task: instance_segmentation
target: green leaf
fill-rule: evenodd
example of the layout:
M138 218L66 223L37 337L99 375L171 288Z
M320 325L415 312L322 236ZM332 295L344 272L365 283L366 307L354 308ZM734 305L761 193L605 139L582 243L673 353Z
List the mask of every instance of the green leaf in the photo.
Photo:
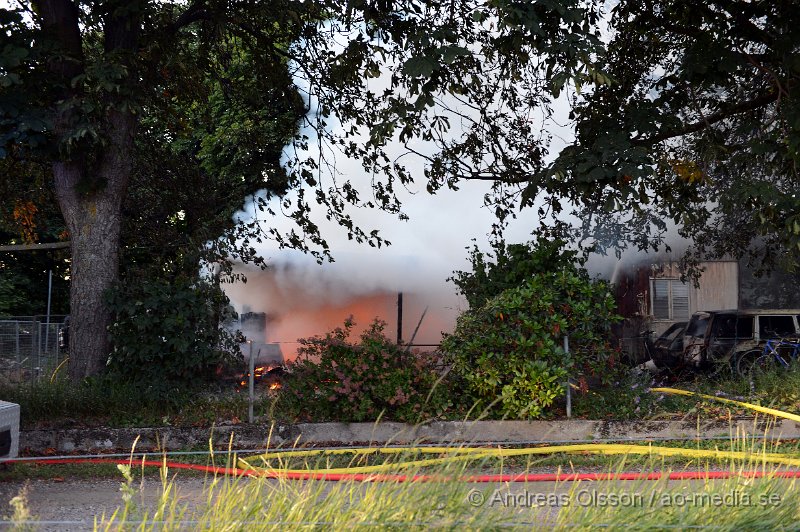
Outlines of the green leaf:
M465 48L460 46L451 45L449 46L445 46L439 49L442 55L442 61L446 64L450 64L459 57L471 55L470 54L469 50Z
M403 72L412 77L422 77L426 78L430 77L433 73L439 69L439 63L434 57L428 56L419 56L408 59L403 66Z

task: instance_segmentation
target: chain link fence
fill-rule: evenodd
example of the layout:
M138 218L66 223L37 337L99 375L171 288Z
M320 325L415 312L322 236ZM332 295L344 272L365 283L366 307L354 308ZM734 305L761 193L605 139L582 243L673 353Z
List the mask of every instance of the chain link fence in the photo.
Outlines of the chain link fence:
M49 377L62 361L66 358L66 354L60 346L60 339L64 325L64 316L52 316L48 319L44 316L0 317L0 379L10 382L19 382L34 381L43 377Z

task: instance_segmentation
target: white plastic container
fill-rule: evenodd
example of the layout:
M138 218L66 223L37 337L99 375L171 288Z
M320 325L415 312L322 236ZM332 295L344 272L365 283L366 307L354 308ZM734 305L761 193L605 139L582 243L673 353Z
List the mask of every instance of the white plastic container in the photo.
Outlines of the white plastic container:
M20 405L13 403L0 401L0 460L17 457L19 449L19 437Z

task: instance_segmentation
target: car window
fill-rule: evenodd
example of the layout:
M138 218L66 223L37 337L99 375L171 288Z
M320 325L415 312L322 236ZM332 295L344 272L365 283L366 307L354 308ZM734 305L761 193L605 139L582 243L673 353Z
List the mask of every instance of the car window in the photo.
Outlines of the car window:
M760 337L765 338L790 336L795 334L795 330L793 317L784 315L785 316L759 316L759 331Z
M660 338L665 340L672 339L677 336L683 336L683 333L686 326L686 322L678 322L669 327L665 332L661 334Z
M736 338L752 338L754 331L754 318L751 316L739 316L737 321L736 328Z
M711 336L713 338L734 338L736 331L736 316L734 315L718 314L720 315L715 315L712 323Z
M690 321L686 329L685 336L699 337L704 336L706 330L708 325L709 320L709 316L694 316Z
M718 339L728 339L751 338L753 335L753 316L742 316L734 314L719 314L714 317L711 334L712 337Z

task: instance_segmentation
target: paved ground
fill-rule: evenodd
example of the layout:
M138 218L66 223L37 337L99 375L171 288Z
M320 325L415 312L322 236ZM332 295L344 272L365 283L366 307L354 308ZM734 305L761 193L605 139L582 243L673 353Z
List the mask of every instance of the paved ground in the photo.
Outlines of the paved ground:
M8 502L27 484L28 507L38 531L75 531L92 530L95 517L112 514L122 503L119 481L103 479L88 480L82 479L67 479L62 481L42 480L4 482L0 483L0 513L6 520L11 516L12 509ZM495 493L508 493L507 487L500 484L476 484L463 503L472 507L508 507L509 501L500 502ZM190 476L184 478L179 475L174 482L180 499L195 508L205 503L204 479ZM153 508L161 488L158 478L148 478L141 484L133 484L138 490L136 501L140 508ZM538 494L567 493L570 484L538 483L529 489ZM512 493L521 493L526 490L523 484L511 484ZM547 513L557 509L550 507L543 510ZM526 519L530 517L530 512L526 512ZM191 529L191 521L186 526Z
M0 516L9 517L13 510L8 502L27 484L28 505L33 519L40 522L39 530L92 530L95 516L110 515L122 504L121 484L119 480L99 479L68 479L63 481L39 480L6 482L0 483ZM195 477L178 478L176 483L181 497L185 500L198 504L202 503L204 479ZM156 478L145 479L143 486L138 481L133 486L140 488L136 502L143 508L153 507L160 490L160 481Z
M702 500L691 497L702 494L704 481L669 482L668 490L653 493L649 482L619 482L615 490L609 483L599 482L582 483L576 488L570 483L541 482L532 484L514 483L509 485L493 484L474 484L463 503L474 508L504 508L520 518L520 524L540 522L543 517L554 515L564 504L575 506L598 506L610 504L639 506L644 508L663 505L667 495L674 504L677 496L687 508L695 504L705 504ZM28 489L28 507L36 523L35 529L49 531L73 531L92 530L95 517L112 514L122 503L119 480L99 479L68 479L61 481L43 480L0 482L0 514L7 520L13 511L8 503L26 484ZM180 500L195 508L204 504L204 479L196 476L178 475L174 483ZM159 478L152 477L133 485L138 489L135 501L142 508L153 508L161 488ZM613 492L617 498L612 501L606 497ZM190 521L185 528L193 528Z

